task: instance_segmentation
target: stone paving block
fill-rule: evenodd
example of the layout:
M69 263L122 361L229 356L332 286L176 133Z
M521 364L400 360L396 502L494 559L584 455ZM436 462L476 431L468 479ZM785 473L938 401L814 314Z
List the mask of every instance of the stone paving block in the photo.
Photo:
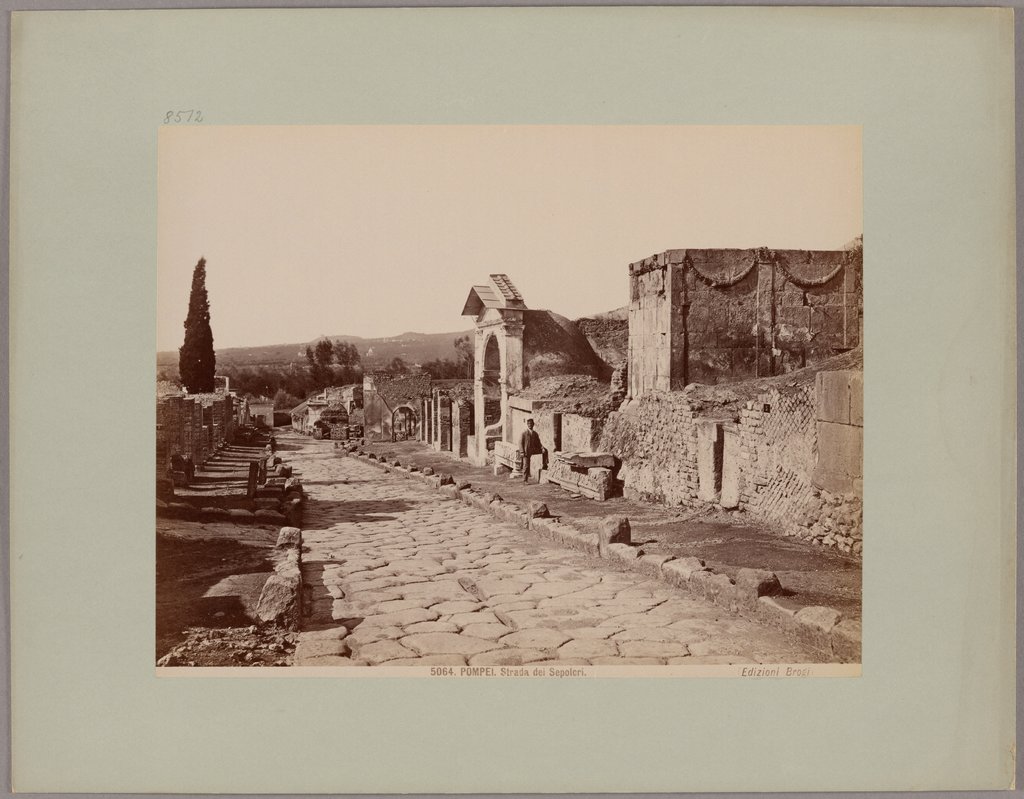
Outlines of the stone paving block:
M512 576L500 579L490 579L482 578L475 581L474 588L471 592L482 599L489 599L499 596L515 596L520 595L527 590L534 581L524 575L518 578Z
M690 652L686 645L678 642L666 642L633 640L618 642L619 653L625 657L646 657L663 658L688 656Z
M422 597L434 599L438 602L449 600L476 601L476 598L469 594L454 580L434 580L423 583L403 586L402 591L405 598Z
M444 632L458 633L460 629L458 625L452 623L447 621L429 621L425 622L419 622L404 626L404 632L409 633Z
M608 639L622 630L618 627L614 626L602 627L589 627L569 628L562 630L574 640L597 640Z
M415 657L417 653L405 647L393 640L383 640L358 646L350 637L349 641L353 644L352 648L353 656L366 660L373 665L378 665L389 660L404 658Z
M327 655L346 656L350 653L349 645L343 640L301 640L297 643L294 654L294 659L303 659Z
M527 610L534 610L537 606L537 600L524 599L518 598L510 598L509 601L493 602L489 603L493 612L501 618L500 614L512 611Z
M435 611L422 608L412 608L407 610L369 615L364 618L362 626L394 626L403 627L414 623L426 621L436 621L440 615Z
M570 640L569 636L559 630L546 627L536 627L528 629L523 629L509 634L500 639L500 643L504 646L531 649L555 649Z
M482 610L469 612L453 614L446 616L444 620L462 626L473 624L481 624L500 623L499 618L491 611Z
M621 631L612 636L614 641L623 642L642 641L664 643L683 643L683 635L679 632L667 627L640 627Z
M443 616L458 613L472 612L485 607L481 602L468 600L446 600L448 601L438 602L431 605L429 607Z
M298 634L298 641L325 640L339 640L345 638L348 634L348 629L344 626L335 626L317 630L304 630Z
M577 579L573 580L552 580L534 583L521 593L523 597L536 599L557 597L582 591L594 585L593 581Z
M556 655L560 659L581 657L589 659L597 657L612 656L618 656L618 648L615 642L607 640L591 638L593 639L580 639L570 640L557 649Z
M384 667L418 667L436 665L459 666L466 666L466 661L465 657L455 654L445 654L443 655L429 655L420 657L391 660L379 664Z
M500 622L492 623L475 623L466 625L462 627L461 632L465 635L495 641L513 630Z
M354 661L349 657L340 655L323 655L318 656L301 659L301 660L293 658L293 665L300 667L364 667L369 664L365 661L358 660Z
M546 654L538 650L506 648L501 648L471 656L467 659L470 666L517 666L545 659Z
M350 632L346 639L351 647L384 640L393 640L398 638L405 634L403 628L397 627L368 627L358 626Z
M401 640L404 646L420 654L449 654L472 655L498 648L499 643L462 634L444 633L415 633L405 636Z
M387 600L376 604L374 611L374 615L393 613L413 609L427 609L422 600L414 600L397 599L395 600Z

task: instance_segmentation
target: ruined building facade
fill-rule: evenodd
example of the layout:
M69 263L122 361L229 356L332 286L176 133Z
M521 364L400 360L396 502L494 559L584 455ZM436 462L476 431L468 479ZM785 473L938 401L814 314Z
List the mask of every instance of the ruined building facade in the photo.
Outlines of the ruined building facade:
M769 250L763 249L674 249L630 264L629 347L628 358L629 398L639 398L649 391L679 390L689 383L714 384L777 375L814 365L861 344L862 316L862 260L860 251Z
M495 458L514 459L515 443L523 430L526 418L535 418L544 445L549 448L559 446L561 425L545 398L527 396L523 392L540 382L556 380L571 375L597 381L608 381L612 368L600 358L585 335L573 321L547 310L530 309L507 275L489 275L488 284L472 286L462 312L475 320L475 347L473 409L473 436L467 443L468 457L477 464L485 464Z

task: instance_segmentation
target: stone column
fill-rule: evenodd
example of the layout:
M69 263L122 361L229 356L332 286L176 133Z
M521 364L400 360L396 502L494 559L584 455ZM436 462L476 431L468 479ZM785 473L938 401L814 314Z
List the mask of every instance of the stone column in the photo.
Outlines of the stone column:
M470 453L470 457L478 466L486 463L486 444L483 433L484 427L484 413L485 403L483 379L484 363L484 347L486 340L486 332L478 326L475 332L474 361L474 420L475 452Z
M521 312L506 312L508 316L504 316L502 327L503 337L499 339L499 344L503 344L501 410L503 425L503 439L511 442L512 430L512 416L509 396L517 393L524 388L523 339L524 325Z

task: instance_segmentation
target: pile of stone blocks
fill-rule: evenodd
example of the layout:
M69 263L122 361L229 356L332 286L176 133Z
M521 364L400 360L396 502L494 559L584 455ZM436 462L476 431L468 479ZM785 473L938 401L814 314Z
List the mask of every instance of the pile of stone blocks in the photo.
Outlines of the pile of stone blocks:
M571 453L555 452L547 469L542 470L540 482L554 483L572 492L601 501L605 500L614 492L617 469L616 457L608 453Z

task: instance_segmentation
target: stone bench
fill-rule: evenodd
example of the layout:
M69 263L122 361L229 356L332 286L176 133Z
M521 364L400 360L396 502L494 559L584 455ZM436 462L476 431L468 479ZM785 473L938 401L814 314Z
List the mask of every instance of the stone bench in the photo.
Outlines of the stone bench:
M516 446L509 442L499 440L495 442L493 451L494 463L493 472L495 476L511 473L515 475L522 475L522 455Z

